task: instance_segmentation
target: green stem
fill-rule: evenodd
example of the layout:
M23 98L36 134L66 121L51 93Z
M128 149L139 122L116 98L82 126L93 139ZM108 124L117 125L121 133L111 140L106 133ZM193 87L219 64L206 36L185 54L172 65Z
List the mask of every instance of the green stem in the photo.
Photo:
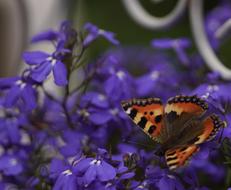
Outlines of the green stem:
M228 167L228 169L226 179L226 184L227 188L231 186L231 167Z

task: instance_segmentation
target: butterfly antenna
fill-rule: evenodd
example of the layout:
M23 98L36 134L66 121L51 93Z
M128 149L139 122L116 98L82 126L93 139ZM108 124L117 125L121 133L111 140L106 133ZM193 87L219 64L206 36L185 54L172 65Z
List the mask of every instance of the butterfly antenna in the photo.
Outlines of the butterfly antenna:
M123 142L131 144L133 144L141 146L148 148L153 148L156 146L152 146L145 144L136 142L124 139L123 138Z

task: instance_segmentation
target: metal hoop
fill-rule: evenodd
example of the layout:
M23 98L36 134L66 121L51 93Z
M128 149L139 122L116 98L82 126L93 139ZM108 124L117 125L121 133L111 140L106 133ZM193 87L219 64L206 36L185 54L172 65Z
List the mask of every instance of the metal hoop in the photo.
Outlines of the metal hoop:
M173 23L181 16L185 9L187 4L188 0L179 0L176 5L174 9L167 15L164 17L156 17L147 13L147 12L142 6L138 0L122 0L123 3L128 12L133 19L142 26L151 29L156 29L154 30L162 29L168 27Z
M209 43L204 27L203 18L203 1L199 0L191 0L189 8L190 8L190 17L193 34L193 36L195 40L196 45L201 55L210 69L214 71L218 71L224 79L231 79L231 70L225 66L223 64L216 55L214 51Z

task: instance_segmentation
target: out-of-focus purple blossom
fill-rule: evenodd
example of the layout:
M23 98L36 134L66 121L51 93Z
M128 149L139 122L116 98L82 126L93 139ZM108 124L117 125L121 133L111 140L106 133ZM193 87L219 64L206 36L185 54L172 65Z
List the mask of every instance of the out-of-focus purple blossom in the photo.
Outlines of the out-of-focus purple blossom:
M82 152L81 141L83 139L83 135L80 133L75 132L70 130L66 130L65 132L64 130L62 137L63 141L61 145L59 145L60 153L66 158L75 156L76 157L77 155L81 155Z
M188 66L189 64L189 58L186 52L185 53L185 49L190 47L191 45L191 43L189 39L185 38L174 39L168 38L164 38L166 39L154 39L151 43L152 47L162 49L173 49L176 53L180 61L184 64Z
M77 40L77 32L73 27L72 23L69 21L63 21L60 25L60 27L58 31L51 29L48 30L40 33L34 36L31 41L34 43L36 43L42 41L50 41L55 44L57 50L66 49L64 50L72 49L74 45L74 44Z
M217 49L220 45L225 36L219 36L219 30L224 23L230 19L231 19L231 6L230 2L226 1L225 1L222 3L207 14L205 22L205 28L211 44L213 48Z
M53 41L57 39L59 35L59 32L55 31L51 29L49 30L48 30L44 32L42 32L34 36L33 36L31 41L34 43L42 41Z
M105 81L104 86L105 92L106 94L111 100L120 102L122 99L126 99L130 98L134 96L134 83L131 76L126 71L120 70L115 73L114 73ZM119 89L121 90L118 90Z
M24 110L33 110L36 106L37 103L36 102L37 97L36 96L37 93L35 89L36 83L30 79L29 78L21 77L11 77L9 78L1 78L0 81L0 88L3 90L7 90L5 98L4 106L8 108L17 105L17 103L21 100L24 104L26 109Z
M22 138L22 135L20 131L20 126L22 126L28 124L28 120L25 114L19 112L23 111L18 108L6 109L0 108L1 115L0 118L0 133L4 134L6 138L1 137L0 143L5 144L12 143L12 144L16 143L15 144L19 143Z
M17 176L18 175L23 171L23 167L22 163L16 156L12 155L3 155L1 156L0 157L0 171L2 171L4 175L13 175Z
M171 175L167 175L163 177L162 177L158 183L157 185L159 189L163 189L176 190L176 189L179 190L183 190L185 189L181 183L175 176Z
M138 96L144 97L149 96L160 97L164 100L171 96L175 93L177 93L172 90L177 87L179 82L180 77L177 74L173 67L167 64L161 63L157 64L151 68L153 69L141 76L136 78L136 87ZM165 89L165 93L159 93L163 91ZM167 71L168 75L165 75ZM168 88L164 87L168 86ZM168 84L172 83L171 84L171 85Z
M103 30L98 28L97 26L90 23L86 23L84 26L84 28L88 33L83 42L83 46L86 47L94 41L99 37L103 37L113 44L116 45L120 44L118 43L120 42L116 39L115 38L115 34L112 32Z

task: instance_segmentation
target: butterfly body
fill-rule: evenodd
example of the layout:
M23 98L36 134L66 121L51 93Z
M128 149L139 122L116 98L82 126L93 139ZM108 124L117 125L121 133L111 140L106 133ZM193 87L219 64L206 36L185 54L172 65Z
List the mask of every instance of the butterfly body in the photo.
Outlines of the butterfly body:
M122 102L122 106L124 110L134 122L136 124L149 136L155 141L161 144L161 148L157 153L165 155L166 162L170 169L174 169L184 165L189 158L200 149L198 145L213 138L220 127L224 126L224 122L221 121L217 115L213 114L205 117L204 115L208 107L206 102L196 96L186 96L180 95L169 99L165 107L159 98L138 99L134 99Z

